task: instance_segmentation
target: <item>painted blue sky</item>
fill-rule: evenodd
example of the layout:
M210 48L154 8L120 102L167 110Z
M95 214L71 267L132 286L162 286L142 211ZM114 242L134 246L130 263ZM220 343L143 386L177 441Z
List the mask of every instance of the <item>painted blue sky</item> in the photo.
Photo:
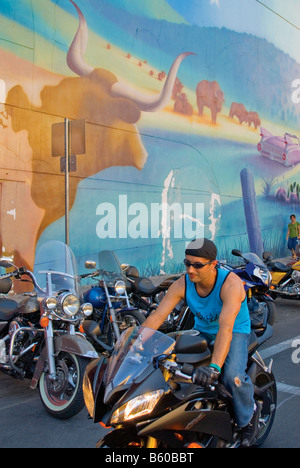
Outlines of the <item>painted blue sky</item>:
M118 8L121 16L123 10L135 15L148 17L159 20L164 20L175 23L185 22L193 25L223 27L242 33L248 33L267 40L283 51L287 53L300 63L300 0L294 0L151 0L76 0L79 6L83 9L89 24L98 23L105 28L105 18L101 17L101 12L106 4L110 4ZM69 12L76 17L76 13L73 6L69 0L38 0L39 9L35 4L34 15L32 13L33 4L28 0L1 0L0 13L31 28L33 19L36 31L47 36L47 31L54 25L52 16L47 17L49 10L47 4L51 3ZM108 23L106 27L112 27Z
M164 20L175 23L186 23L190 25L224 27L237 32L250 34L267 40L296 60L300 64L300 0L178 0L87 0L77 0L79 5L86 8L86 13L96 10L97 14L101 14L101 10L105 3L111 4L119 9L121 14L122 9L134 15L143 16L160 20ZM62 8L72 11L73 7L68 0L58 0L58 5ZM50 0L56 4L57 0Z
M299 0L264 0L260 1L255 0L189 0L185 1L179 0L166 0L185 20L194 25L224 27L239 32L251 34L265 39L272 43L277 47L290 55L300 63L300 4Z

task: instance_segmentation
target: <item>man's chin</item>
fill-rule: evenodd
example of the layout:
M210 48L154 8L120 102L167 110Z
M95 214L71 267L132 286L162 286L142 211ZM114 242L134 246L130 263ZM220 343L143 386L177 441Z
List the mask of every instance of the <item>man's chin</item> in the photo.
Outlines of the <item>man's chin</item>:
M191 282L197 282L197 276L195 275L188 275Z

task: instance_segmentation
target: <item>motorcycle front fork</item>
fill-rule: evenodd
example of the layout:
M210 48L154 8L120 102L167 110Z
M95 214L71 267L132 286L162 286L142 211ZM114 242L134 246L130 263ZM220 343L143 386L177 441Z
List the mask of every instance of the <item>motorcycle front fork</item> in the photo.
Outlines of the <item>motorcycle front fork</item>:
M45 340L47 353L47 357L49 372L48 377L49 375L49 379L54 381L57 380L56 365L55 359L54 338L53 324L51 320L50 320L48 325L45 329ZM74 325L70 324L69 326L68 333L71 335L75 335L75 329Z
M56 380L56 368L54 354L54 340L53 325L51 320L50 320L48 325L45 329L45 340L46 344L47 356L49 371L49 378L52 380Z
M152 437L148 437L146 448L156 448L158 447L158 443L157 439L156 439Z
M158 448L158 440L154 438L149 436L147 440L146 448ZM162 368L163 377L167 382L171 375L171 374L166 368ZM175 355L171 355L169 358L169 360L175 362Z

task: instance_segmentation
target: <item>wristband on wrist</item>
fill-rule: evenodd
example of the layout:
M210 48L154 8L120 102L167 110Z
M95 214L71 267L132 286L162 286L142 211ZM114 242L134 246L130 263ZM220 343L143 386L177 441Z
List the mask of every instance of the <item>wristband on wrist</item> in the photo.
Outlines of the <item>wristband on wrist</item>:
M220 373L221 373L221 368L217 365L213 363L212 363L208 366L215 369Z

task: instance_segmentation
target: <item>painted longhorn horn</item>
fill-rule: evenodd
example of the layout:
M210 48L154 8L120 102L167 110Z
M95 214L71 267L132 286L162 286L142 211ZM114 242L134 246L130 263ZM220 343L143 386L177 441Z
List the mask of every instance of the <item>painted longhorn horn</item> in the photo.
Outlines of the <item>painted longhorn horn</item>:
M190 52L186 52L179 55L175 60L171 67L164 86L162 90L159 94L153 95L149 95L140 92L128 86L118 82L113 85L111 91L112 96L117 97L127 98L136 104L141 111L150 112L154 112L163 109L169 102L171 97L177 74L179 67L181 63L187 56L196 54Z
M79 17L79 26L75 36L67 54L67 63L69 68L75 73L80 76L84 76L88 75L93 72L94 68L90 66L85 62L84 57L88 40L88 29L86 21L84 16L79 7L75 4L73 0L70 1L76 9Z
M196 54L190 52L185 52L178 56L171 67L164 86L161 92L155 95L148 95L138 91L124 84L118 82L112 85L111 94L114 97L124 98L129 99L136 104L141 111L150 112L154 112L163 109L168 103L171 97L178 70L181 63L187 56ZM88 39L88 30L86 21L82 12L73 0L69 0L76 8L79 18L79 26L75 36L67 54L67 63L70 69L79 76L85 76L94 71L94 68L90 66L85 62L84 57Z

